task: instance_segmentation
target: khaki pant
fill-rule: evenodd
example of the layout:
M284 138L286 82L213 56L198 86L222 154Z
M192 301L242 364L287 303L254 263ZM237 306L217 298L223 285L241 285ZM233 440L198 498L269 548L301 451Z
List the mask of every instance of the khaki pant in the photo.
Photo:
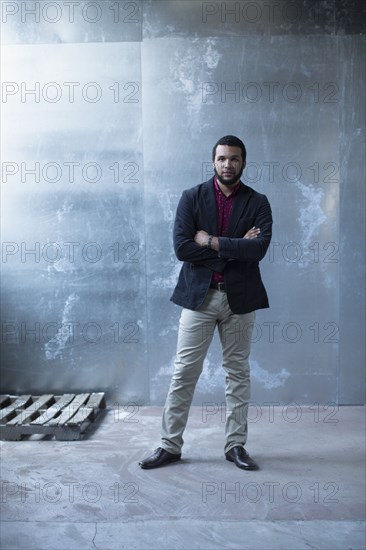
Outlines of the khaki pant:
M226 384L225 393L226 399L225 452L237 445L245 445L247 437L247 417L250 394L250 377L249 358L251 338L255 319L255 311L245 314L234 314L229 307L226 293L210 288L206 298L199 310L183 309L180 317L177 350L174 370L162 417L161 447L170 452L180 454L183 443L183 433L186 426L196 384L202 371L203 364L217 324L223 353L223 367L226 372Z

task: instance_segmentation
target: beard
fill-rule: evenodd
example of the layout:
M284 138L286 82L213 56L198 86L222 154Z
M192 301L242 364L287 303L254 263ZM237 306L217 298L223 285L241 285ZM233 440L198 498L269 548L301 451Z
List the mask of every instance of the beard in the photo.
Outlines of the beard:
M223 176L219 175L215 166L214 169L215 175L219 182L224 185L228 186L232 186L233 185L240 179L242 174L244 170L245 165L243 163L243 165L239 172L235 174L230 178L224 178Z

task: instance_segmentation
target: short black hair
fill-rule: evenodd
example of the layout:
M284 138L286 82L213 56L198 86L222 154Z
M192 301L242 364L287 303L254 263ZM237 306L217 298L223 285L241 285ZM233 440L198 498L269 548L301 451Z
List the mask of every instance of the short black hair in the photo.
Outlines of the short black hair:
M242 156L244 163L246 160L246 149L244 144L238 137L231 135L226 135L219 139L214 146L212 152L212 160L214 161L216 153L216 149L218 145L226 145L230 146L239 147L241 150Z

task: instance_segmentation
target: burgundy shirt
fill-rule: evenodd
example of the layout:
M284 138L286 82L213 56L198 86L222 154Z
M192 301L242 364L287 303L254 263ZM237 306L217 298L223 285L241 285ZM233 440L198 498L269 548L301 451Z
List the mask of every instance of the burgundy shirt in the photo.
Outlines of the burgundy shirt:
M218 226L219 232L218 236L226 236L227 234L231 212L235 197L237 193L240 186L240 182L234 186L232 193L227 197L223 194L218 185L216 177L214 177L214 181L215 195L218 213ZM224 282L224 277L223 273L218 272L214 272L212 276L212 282L216 283L220 282Z

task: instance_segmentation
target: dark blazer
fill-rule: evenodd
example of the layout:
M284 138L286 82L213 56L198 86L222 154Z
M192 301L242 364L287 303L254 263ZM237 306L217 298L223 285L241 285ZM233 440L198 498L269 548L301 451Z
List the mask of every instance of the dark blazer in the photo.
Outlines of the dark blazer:
M213 178L209 180L184 191L178 204L173 233L174 250L178 259L184 262L180 272L177 284L170 299L176 304L192 310L198 309L202 304L210 286L213 271L223 272L227 291L227 297L231 310L235 313L241 314L269 307L267 294L260 276L259 263L265 255L271 240L272 224L271 208L266 196L241 183L232 208L227 236L219 238L219 252L200 246L194 242L194 234L201 229L214 236L218 236L218 219ZM253 239L242 239L246 232L254 226L261 229L260 236Z

